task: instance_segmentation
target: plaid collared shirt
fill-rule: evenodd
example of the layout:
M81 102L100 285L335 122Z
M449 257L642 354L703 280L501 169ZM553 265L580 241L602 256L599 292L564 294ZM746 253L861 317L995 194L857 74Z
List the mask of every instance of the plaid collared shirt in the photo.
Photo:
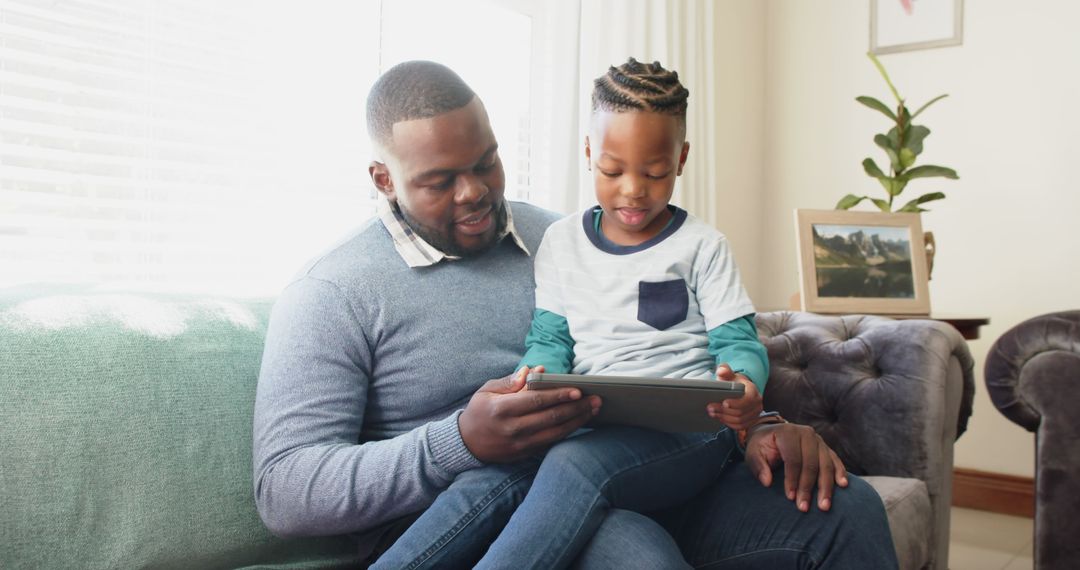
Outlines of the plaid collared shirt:
M449 255L436 248L417 235L407 223L396 205L388 201L385 197L380 195L378 199L377 211L380 219L392 237L396 251L410 268L424 267L433 265L444 259L449 260L458 260L462 257ZM515 229L510 202L505 200L506 225L503 231L496 237L496 242L500 241L508 235L512 238L515 244L527 255L532 255Z

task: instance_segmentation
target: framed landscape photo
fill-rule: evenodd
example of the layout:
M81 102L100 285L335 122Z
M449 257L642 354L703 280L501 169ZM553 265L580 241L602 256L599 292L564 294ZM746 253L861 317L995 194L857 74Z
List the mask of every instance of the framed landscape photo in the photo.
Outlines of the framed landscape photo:
M926 254L920 215L915 213L889 213L840 210L813 210L797 209L795 213L799 265L801 308L805 311L820 313L850 313L892 315L929 315L930 308Z
M959 45L962 43L962 31L963 7L962 0L871 0L870 46L871 52L877 55L914 50Z

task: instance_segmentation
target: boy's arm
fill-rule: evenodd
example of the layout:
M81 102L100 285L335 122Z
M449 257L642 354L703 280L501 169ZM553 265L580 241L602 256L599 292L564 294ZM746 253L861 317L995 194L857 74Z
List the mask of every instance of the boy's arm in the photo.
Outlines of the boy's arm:
M518 369L522 366L534 367L543 365L547 373L568 373L571 369L574 356L573 350L574 342L571 336L566 318L553 312L542 309L535 309L531 326L526 338L526 353L519 364Z
M735 319L708 331L708 348L717 365L727 364L735 374L744 374L757 388L760 393L764 393L769 374L769 363L765 347L759 340L753 313Z
M542 239L537 251L534 262L535 290L535 308L531 326L526 338L526 352L518 367L526 366L533 367L543 365L547 373L567 373L571 370L574 357L573 347L575 343L570 332L563 301L562 289L559 278L560 265L556 261L555 244L561 240L553 239L553 235L561 225L557 223L549 227Z
M734 430L745 430L752 426L763 410L763 393L768 374L768 363L764 345L758 340L752 314L742 316L709 331L709 349L717 364L716 375L717 380L738 381L747 384L745 395L740 398L710 403L707 408L709 415Z
M718 232L703 239L698 259L694 263L694 290L708 333L708 347L717 364L728 364L734 372L742 373L752 381L759 392L763 392L768 378L768 360L766 350L758 338L754 317L755 309L743 286L739 272L725 237Z

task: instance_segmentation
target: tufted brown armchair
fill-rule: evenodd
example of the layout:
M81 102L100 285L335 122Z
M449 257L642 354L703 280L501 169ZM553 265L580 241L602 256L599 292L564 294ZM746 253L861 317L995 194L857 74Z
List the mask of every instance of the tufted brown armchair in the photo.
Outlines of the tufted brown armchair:
M863 477L883 497L901 569L947 568L954 440L964 431L971 412L974 390L972 357L962 335L949 325L931 320L899 320L863 315L825 316L809 313L782 311L757 314L758 331L769 352L771 372L764 396L766 410L779 410L788 420L812 426L840 456L849 471Z
M1080 310L1052 313L1030 318L1002 334L990 349L985 366L985 380L991 400L1006 417L1036 435L1035 476L1034 564L1039 570L1059 570L1080 568L1080 493L1080 459L1076 453L1080 446L1080 365Z

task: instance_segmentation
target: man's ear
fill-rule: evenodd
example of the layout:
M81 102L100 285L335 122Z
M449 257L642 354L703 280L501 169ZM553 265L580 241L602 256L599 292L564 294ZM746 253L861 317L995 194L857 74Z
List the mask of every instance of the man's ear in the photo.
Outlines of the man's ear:
M690 144L688 141L684 141L681 152L679 158L678 166L677 171L677 175L681 175L683 171L684 166L687 160L688 154L690 148Z
M372 161L369 165L369 174L374 185L379 192L385 195L388 200L392 202L396 199L393 183L389 170L385 164L377 161Z
M585 137L585 146L584 150L587 163L587 170L591 170L591 151L589 137L587 134Z

